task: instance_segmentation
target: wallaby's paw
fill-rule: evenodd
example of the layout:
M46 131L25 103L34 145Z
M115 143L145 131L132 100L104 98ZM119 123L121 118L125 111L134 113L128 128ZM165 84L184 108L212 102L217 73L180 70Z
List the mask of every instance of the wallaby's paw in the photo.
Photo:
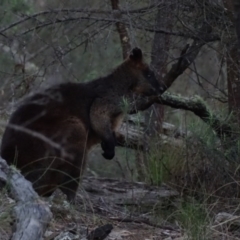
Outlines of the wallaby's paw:
M106 142L107 141L103 141L102 140L101 145L103 152L102 156L106 159L110 160L114 158L113 157L115 156L115 142L110 142L112 141Z
M103 153L102 154L102 155L105 159L110 160L114 158L115 154L113 151L113 153L105 152Z

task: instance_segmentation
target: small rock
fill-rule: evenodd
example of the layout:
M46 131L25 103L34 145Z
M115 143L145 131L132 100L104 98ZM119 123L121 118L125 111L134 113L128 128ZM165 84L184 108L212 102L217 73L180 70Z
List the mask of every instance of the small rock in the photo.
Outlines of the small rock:
M50 231L47 230L44 235L44 237L48 237L53 234L53 233L54 232Z
M69 232L63 232L61 233L57 236L53 239L55 240L75 240L79 239L79 235L76 235Z
M214 227L215 228L220 227L234 225L240 227L240 216L237 216L229 213L223 212L218 213L215 217L214 224L213 228Z

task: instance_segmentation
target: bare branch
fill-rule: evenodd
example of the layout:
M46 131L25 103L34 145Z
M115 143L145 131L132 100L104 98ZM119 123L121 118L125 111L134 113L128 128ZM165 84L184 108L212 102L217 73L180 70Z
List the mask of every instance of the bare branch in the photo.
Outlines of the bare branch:
M195 59L199 52L201 48L205 43L204 39L206 35L210 33L212 29L207 27L210 27L205 25L207 24L203 24L202 28L200 30L201 38L195 39L192 45L187 44L183 50L182 49L181 55L177 63L173 64L172 68L170 70L165 76L163 79L163 86L162 93L166 91L172 84L178 76L182 74L191 64Z
M83 13L102 14L109 14L109 15L113 13L112 11L96 9L81 9L83 8L78 9L66 8L68 9L62 8L64 9L53 9L45 11L43 11L30 15L27 16L22 19L15 22L1 29L0 30L1 34L2 33L12 28L29 20L36 20L35 18L40 16L44 16L50 14L56 14L56 15L60 13ZM163 3L161 3L160 2L156 4L156 3L149 5L149 6L137 9L129 10L119 10L122 14L137 13L143 13L157 7Z
M53 141L49 138L40 133L24 127L18 125L12 124L6 124L0 123L0 125L4 126L8 125L6 126L15 130L28 134L45 142L51 146L52 147L59 150L63 156L68 156L68 154L63 147L59 144Z
M49 20L43 21L39 24L17 35L18 36L24 35L33 31L35 31L48 26L55 24L61 23L65 23L83 20L90 20L107 22L116 23L121 23L134 28L151 32L166 34L176 36L180 36L186 38L190 38L200 40L207 42L217 41L221 39L218 35L210 34L206 35L204 39L202 36L196 35L192 35L181 32L167 31L169 30L163 29L158 29L154 27L156 26L146 26L138 24L135 24L131 23L126 19L103 18L97 17L84 16L80 16L78 17L73 17L57 18L53 20ZM0 30L0 33L6 31L6 28ZM18 21L21 22L22 20ZM17 23L14 24L17 25Z
M206 36L204 39L202 36L192 35L181 32L168 31L164 29L157 29L153 27L142 26L134 25L133 25L135 28L151 32L166 34L170 35L183 37L185 38L189 38L197 40L202 40L206 42L220 41L220 37L218 35L212 34L206 35Z
M67 48L63 53L62 51L62 57L65 56L71 52L75 50L84 44L92 38L98 34L99 34L99 31L101 31L107 28L110 24L111 23L105 23L103 24L95 31L85 39L79 43L75 46ZM48 64L50 66L56 63L57 61L57 59L55 59Z
M231 137L233 133L233 130L230 125L229 125L221 120L213 113L211 111L207 106L205 102L198 96L191 98L186 98L167 93L166 93L159 97L159 99L155 101L157 102L177 109L180 109L187 110L192 112L199 117L206 123L213 128L213 130L217 133L218 137L223 138L224 136Z

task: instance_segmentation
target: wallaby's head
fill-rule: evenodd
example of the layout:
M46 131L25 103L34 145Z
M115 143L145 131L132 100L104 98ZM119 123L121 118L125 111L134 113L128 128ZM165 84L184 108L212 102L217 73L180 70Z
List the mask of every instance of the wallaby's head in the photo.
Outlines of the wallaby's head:
M137 93L138 94L142 94L147 96L150 95L156 95L162 93L161 90L161 86L156 78L155 74L154 74L153 70L151 70L150 66L143 61L143 57L141 49L137 48L133 48L125 62L129 67L130 65L131 72L134 76L136 80L137 81L134 81L133 91Z

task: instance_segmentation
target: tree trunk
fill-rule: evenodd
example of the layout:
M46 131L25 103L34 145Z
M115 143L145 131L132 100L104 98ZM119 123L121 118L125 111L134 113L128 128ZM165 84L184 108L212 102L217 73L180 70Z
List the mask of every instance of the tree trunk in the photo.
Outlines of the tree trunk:
M236 32L234 32L230 33L230 36L232 44L228 47L227 58L227 65L228 87L228 97L229 111L234 113L235 119L238 124L239 127L240 125L240 81L239 68L240 52L239 54L240 48L240 4L238 0L225 0L224 3L229 12L228 13L230 19L235 27ZM238 40L237 44L235 44L235 40L237 36Z
M122 51L123 59L126 59L131 49L130 40L127 30L125 25L119 22L117 22L116 25L117 30L119 34L121 44L122 48ZM121 14L119 6L119 0L111 0L112 7L113 11L113 17L117 19L119 19L121 18Z
M158 133L162 130L162 125L164 118L164 106L162 105L155 104L146 111L145 118L146 129L145 130L145 142L144 144L145 148L143 152L137 152L137 162L140 167L137 168L142 170L137 172L140 173L138 177L139 180L143 180L148 176L144 176L147 172L147 154L150 148L148 139L154 139ZM164 35L160 33L155 33L152 46L151 61L151 66L154 71L159 82L163 83L162 79L166 75L167 71L167 65L168 53L169 49L170 35ZM173 13L173 9L169 9L169 3L164 7L162 6L158 11L156 17L155 28L170 29L172 28L170 19L171 19Z
M170 35L164 35L160 33L155 33L155 35L153 41L151 57L151 66L154 71L159 82L163 83L162 79L166 75L167 71L167 63L169 47L170 39ZM153 111L153 118L149 121L151 121L149 130L150 134L153 134L160 131L161 130L161 126L164 118L164 106L154 105L149 111ZM156 17L156 25L155 23L156 28L172 29L170 28L172 28L170 19L171 19L173 11L173 9L169 9L169 3L168 5L159 9L157 14ZM157 124L152 124L155 123Z

